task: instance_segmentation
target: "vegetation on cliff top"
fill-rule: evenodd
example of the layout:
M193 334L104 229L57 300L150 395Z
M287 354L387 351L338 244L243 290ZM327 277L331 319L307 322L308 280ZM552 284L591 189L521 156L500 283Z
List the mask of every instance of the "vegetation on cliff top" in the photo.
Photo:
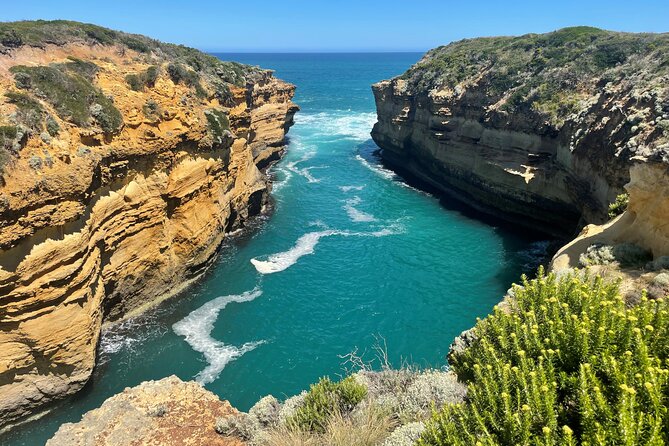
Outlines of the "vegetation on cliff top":
M609 82L618 83L629 80L631 85L667 97L665 76L669 75L669 34L636 34L613 32L590 27L572 27L545 34L531 34L515 37L492 37L461 40L429 51L422 60L402 75L413 92L441 89L457 90L472 84L484 87L490 104L502 103L502 107L510 111L529 108L546 115L553 124L559 125L571 114L579 111L585 99L598 92Z
M470 347L452 356L452 364L460 379L469 384L466 403L448 406L433 415L433 419L419 445L502 445L511 444L544 445L665 444L669 435L667 405L669 386L669 308L666 299L649 300L645 296L634 306L621 298L616 284L607 284L600 277L592 278L585 272L557 279L553 274L545 276L541 270L536 280L523 279L523 287L514 286L510 309L496 308L492 315L478 323L474 330L476 339Z
M181 45L166 43L141 35L126 33L105 28L96 25L63 20L48 21L38 20L0 23L0 53L24 46L29 46L42 48L49 44L62 46L71 43L79 43L91 45L117 45L123 47L167 61L177 62L189 66L192 70L214 76L225 82L241 86L251 77L265 71L259 68L232 62L224 62L213 56L204 53L198 50Z

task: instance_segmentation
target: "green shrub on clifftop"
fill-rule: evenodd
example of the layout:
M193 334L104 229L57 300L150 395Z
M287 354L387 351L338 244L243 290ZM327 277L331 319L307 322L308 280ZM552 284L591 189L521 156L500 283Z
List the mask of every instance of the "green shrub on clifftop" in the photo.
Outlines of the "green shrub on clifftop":
M302 404L293 416L288 420L288 424L306 431L324 432L330 419L334 414L350 412L357 404L361 402L367 393L367 389L350 376L336 383L327 378L322 378L317 384L312 385Z
M57 113L61 118L80 126L87 126L91 117L95 119L103 130L108 133L115 131L122 125L122 117L111 100L95 87L89 79L77 69L72 69L72 65L68 64L56 64L48 66L14 66L9 70L16 76L20 74L21 85L28 85L31 92L44 99L53 106Z
M568 276L558 279L552 274L545 276L541 270L536 280L523 278L523 287L515 286L513 299L508 310L496 307L492 315L478 323L475 329L476 341L467 349L452 358L453 368L468 385L468 397L465 403L446 407L434 415L419 445L610 445L666 445L669 433L669 418L667 412L667 396L669 392L669 307L666 300L649 300L644 296L638 305L629 308L619 294L617 284L606 284L600 277Z
M618 194L614 202L610 204L608 210L608 214L609 218L614 218L623 213L627 208L629 200L629 193Z

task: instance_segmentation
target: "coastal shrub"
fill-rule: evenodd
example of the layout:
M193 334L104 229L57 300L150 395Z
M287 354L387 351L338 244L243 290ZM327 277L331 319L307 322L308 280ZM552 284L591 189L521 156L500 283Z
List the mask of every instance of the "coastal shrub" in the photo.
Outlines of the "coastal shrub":
M4 174L6 167L12 160L13 159L10 151L3 147L0 147L0 176Z
M34 132L40 131L42 127L44 109L40 103L29 95L22 92L8 91L5 95L9 102L15 105L17 109L16 117L16 121L20 123L28 129Z
M203 98L207 95L200 83L200 77L197 72L190 70L180 63L172 63L167 66L167 72L174 84L182 83L190 87L195 89L197 96Z
M254 439L253 444L261 444L267 446L376 446L382 443L396 426L396 421L382 408L373 404L366 404L348 415L340 412L333 413L328 419L322 432L316 432L288 427L282 427L262 433Z
M214 109L210 109L204 112L207 119L209 131L216 143L220 144L222 143L226 132L230 130L230 126L229 119L226 113L221 110Z
M646 264L645 267L647 270L656 271L665 269L669 269L669 256L661 256L656 259Z
M54 116L48 115L46 119L46 128L49 135L53 137L57 136L61 129L58 123L53 117Z
M422 446L435 445L599 445L658 445L665 444L669 430L666 395L669 391L669 309L666 299L650 300L644 295L636 306L629 306L619 294L617 283L607 283L600 277L591 277L585 272L565 275L558 279L554 274L545 275L541 269L535 280L522 279L522 286L514 286L514 298L506 309L495 307L493 314L478 322L475 328L476 339L470 347L452 357L452 367L469 388L466 403L448 406L434 414L418 444Z
M246 440L250 440L256 436L260 428L260 426L257 421L253 417L246 413L241 412L237 414L231 415L217 419L214 428L217 433L226 436L235 436Z
M334 382L326 377L320 379L318 383L311 386L302 404L288 421L287 424L306 431L324 432L331 416L336 413L348 413L366 396L367 389L350 376L338 382Z
M394 431L391 434L382 444L382 446L413 446L425 430L425 424L422 422L413 422L399 427Z
M158 66L150 66L147 70L138 74L128 74L125 78L126 82L130 87L134 91L142 91L146 88L153 88L158 78L160 70Z
M36 95L43 98L52 105L61 118L80 126L88 126L91 118L95 119L103 130L108 133L118 130L122 124L122 116L111 100L92 84L90 80L73 70L61 68L63 64L58 64L51 66L14 66L10 70L14 75L21 73L30 77L31 91Z
M618 194L614 202L609 205L608 210L608 215L611 219L616 217L624 212L627 208L629 200L629 193Z
M0 127L0 147L7 148L11 148L18 134L18 130L16 126L10 125L4 125Z
M631 243L624 243L616 245L608 245L597 243L588 247L585 253L581 254L579 261L582 266L604 265L616 263L623 267L630 267L642 265L649 261L652 257L651 253L643 248Z

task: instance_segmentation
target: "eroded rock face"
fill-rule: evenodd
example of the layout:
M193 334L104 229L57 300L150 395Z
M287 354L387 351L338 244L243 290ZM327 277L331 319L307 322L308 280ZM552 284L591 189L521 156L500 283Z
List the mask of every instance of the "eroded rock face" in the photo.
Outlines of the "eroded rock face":
M629 170L634 156L647 156L669 145L669 94L666 87L667 70L662 63L663 57L654 45L669 46L669 35L639 35L614 33L588 28L572 28L548 34L466 40L433 50L402 76L373 85L378 117L372 135L388 163L479 209L518 224L557 235L570 236L585 223L604 223L607 207L630 179Z
M267 200L267 177L257 168L278 157L297 108L291 101L295 87L273 77L271 72L239 65L228 74L200 75L196 85L173 78L175 59L166 52L172 47L155 47L142 54L120 43L103 44L78 41L11 48L0 52L0 125L17 126L24 135L5 147L12 157L3 165L0 191L0 426L13 423L49 402L81 389L93 369L102 324L140 311L181 290L209 266L227 233L243 226L250 217L259 213ZM52 66L77 60L96 65L91 84L109 98L122 116L122 125L115 131L104 130L104 120L95 118L84 124L75 123L37 89L19 90L14 66ZM43 115L58 123L53 136L25 128L19 105L4 95L10 92L19 93L39 102ZM135 91L128 82L127 75L145 72L150 65L159 68L154 84ZM228 69L201 55L214 71ZM193 68L183 65L185 73L194 73ZM223 80L232 72L235 82Z
M626 186L629 196L629 204L627 209L622 215L603 225L587 225L577 237L558 251L552 260L551 267L556 271L580 267L579 258L593 244L613 245L630 243L648 250L655 259L669 255L669 231L666 226L669 221L669 165L660 153L648 160L642 159L637 161L630 170L630 181Z
M241 446L246 444L239 439L229 436L221 436L215 432L214 427L217 419L233 416L239 413L226 401L221 401L213 394L194 382L184 382L174 376L155 381L147 381L133 388L129 388L105 401L100 407L86 413L79 423L67 423L61 426L55 435L47 442L47 446L138 446L142 445L205 446Z

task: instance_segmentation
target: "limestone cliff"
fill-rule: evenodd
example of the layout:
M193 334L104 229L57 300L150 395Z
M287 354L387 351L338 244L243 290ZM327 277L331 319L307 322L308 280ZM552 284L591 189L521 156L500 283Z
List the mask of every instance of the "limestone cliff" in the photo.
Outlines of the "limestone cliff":
M482 210L524 226L563 236L570 236L585 223L605 222L607 207L630 179L629 172L633 157L646 157L669 147L669 65L667 61L669 34L625 34L578 26L546 34L463 40L428 52L417 64L400 77L373 85L379 118L372 135L387 162Z
M54 437L47 442L47 446L122 446L155 445L205 446L242 446L246 443L237 438L218 435L214 429L217 419L235 416L239 412L195 382L184 382L174 376L157 381L149 381L128 389L106 400L100 407L85 414L80 422L63 424Z
M649 159L637 160L630 170L631 180L625 187L629 194L629 205L622 215L603 225L587 225L576 238L558 251L552 261L552 270L558 270L581 267L579 257L592 245L618 245L624 243L631 243L648 251L656 259L669 255L669 231L667 227L669 220L669 161L666 154L659 153Z
M96 348L102 325L139 311L176 292L201 274L214 258L225 234L244 225L266 203L268 182L260 168L279 155L297 107L291 102L295 87L273 77L270 71L219 60L188 48L75 22L39 22L0 23L0 425L12 423L50 402L80 389L87 381L95 364Z

